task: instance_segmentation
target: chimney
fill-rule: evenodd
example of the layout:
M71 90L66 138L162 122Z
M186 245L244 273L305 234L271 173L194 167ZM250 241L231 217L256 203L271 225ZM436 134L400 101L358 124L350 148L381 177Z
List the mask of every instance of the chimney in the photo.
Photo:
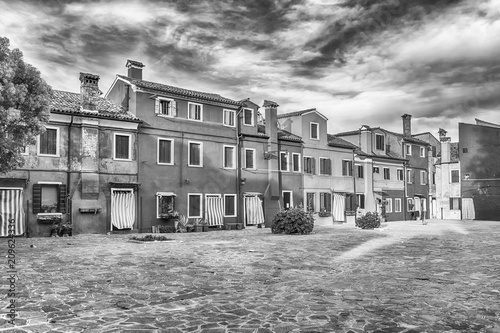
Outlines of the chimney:
M99 89L98 85L99 77L100 76L88 73L81 73L79 78L81 82L80 90L81 100L81 106L82 110L93 111L97 111L97 106L99 98L102 93Z
M441 163L446 163L451 161L451 139L448 137L441 137Z
M359 145L362 151L369 153L371 153L373 149L372 142L372 135L373 135L370 127L366 125L363 125L360 129L360 141Z
M265 109L265 125L266 135L270 137L270 142L277 143L277 122L278 124L277 115L277 110L278 104L272 101L264 100L263 106Z
M446 137L447 131L441 128L439 128L438 132L439 134L440 139L442 137Z
M403 116L402 114L403 124L403 133L404 137L411 137L411 118L412 116L408 114L404 114Z
M127 76L131 78L136 79L142 80L142 70L145 66L143 63L128 59L130 60L127 60L126 66L128 70Z
M268 192L272 200L279 200L280 196L279 174L278 170L279 170L280 157L278 149L277 122L277 110L278 104L272 101L264 100L263 106L265 109L265 125L266 135L269 136L267 147L267 152L273 152L277 158L268 158Z

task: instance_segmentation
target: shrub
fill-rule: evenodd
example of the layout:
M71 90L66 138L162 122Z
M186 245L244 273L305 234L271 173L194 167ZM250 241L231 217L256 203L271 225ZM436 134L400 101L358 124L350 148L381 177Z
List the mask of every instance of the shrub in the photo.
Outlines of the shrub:
M300 208L290 208L290 209L281 211L276 214L273 220L271 228L272 233L299 234L307 234L313 231L314 223L314 219L311 213L306 212Z
M158 228L158 232L161 233L174 233L176 232L176 228L173 226L169 226L159 225Z
M357 218L356 221L355 225L360 228L363 229L368 229L379 228L381 224L380 218L377 212L367 212L364 216Z
M148 242L149 241L163 241L172 240L164 236L150 235L146 235L144 236L134 236L130 238L131 240L142 241Z

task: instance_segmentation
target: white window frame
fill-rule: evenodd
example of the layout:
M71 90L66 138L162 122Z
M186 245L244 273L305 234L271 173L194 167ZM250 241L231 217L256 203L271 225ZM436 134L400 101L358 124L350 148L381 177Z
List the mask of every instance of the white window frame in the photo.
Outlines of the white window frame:
M406 180L407 184L413 184L413 182L411 178L412 178L411 175L412 169L407 169L406 172L406 178L407 178Z
M190 120L195 121L199 121L199 122L203 121L203 104L198 103L188 102L188 113L187 118ZM191 105L200 106L200 119L191 118L190 115L190 107Z
M157 164L160 165L174 165L174 155L175 157L174 151L174 147L175 147L174 143L174 139L162 137L158 137L157 140ZM171 143L171 149L170 158L171 162L170 163L160 162L159 158L160 156L160 141L170 141Z
M372 173L380 174L380 167L378 166L373 166L372 171Z
M203 142L195 141L188 141L188 166L191 167L203 167ZM200 145L200 165L195 165L191 164L190 155L191 157L190 151L191 143L198 144Z
M60 155L60 128L55 126L45 126L46 129L56 130L56 153L55 155L51 154L41 154L40 151L40 135L37 136L37 155L40 156L55 157L59 157Z
M292 164L291 169L292 172L296 172L300 173L301 171L301 154L299 153L292 153L291 164ZM294 170L294 156L298 156L298 170Z
M234 110L227 109L223 109L223 125L229 127L235 127L236 125L236 111ZM225 116L226 112L231 113L232 115L232 119L233 125L228 124L225 122L226 118Z
M420 185L427 185L426 172L427 171L421 170L420 171Z
M232 170L236 169L236 146L228 145L223 145L223 168ZM231 167L226 167L228 166L224 165L226 160L226 148L231 148L232 150L232 162L233 166Z
M284 152L280 151L279 154L279 170L282 171L289 172L290 170L290 165L289 154L288 152ZM281 158L282 154L285 154L286 156L286 169L282 169L282 162L281 164L282 159Z
M390 168L388 167L383 167L383 176L384 180L391 180L391 175ZM388 178L386 178L386 170L388 170Z
M188 218L201 218L203 215L203 194L199 193L188 193L187 198L187 212ZM190 213L190 197L192 196L199 196L200 198L200 215L198 216L191 216Z
M355 168L355 175L357 179L364 179L364 165L362 164L356 164L356 163L354 164ZM360 169L361 169L361 176L360 173Z
M159 213L159 201L161 197L176 197L176 194L172 192L157 192L156 195L156 213L157 211L156 218L158 219L160 218ZM174 206L174 212L175 210L175 204ZM175 202L175 199L174 200Z
M349 159L343 159L342 162L342 171L343 169L344 162L348 162L348 167L350 161L350 168L348 168L346 169L347 173L345 176L342 172L342 176L347 177L352 177L353 167L353 161Z
M420 147L420 157L425 157L425 147Z
M288 208L292 208L294 207L293 204L293 191L288 190L284 190L282 191L283 207L284 205L283 209L286 209L284 199L284 193L290 193L290 207Z
M394 212L396 213L400 213L401 211L402 206L401 205L401 198L395 198L394 201ZM397 204L395 203L399 202L399 209L397 209Z
M412 154L412 145L407 143L405 145L405 154L411 156Z
M27 146L24 146L24 152L20 152L19 154L23 156L28 156L29 154L29 145L25 145Z
M132 134L128 133L114 132L113 135L113 160L122 161L132 161ZM127 159L117 158L116 155L116 136L127 136L129 137L129 141L128 154L129 158Z
M243 108L243 125L248 126L255 126L254 121L254 109L250 108ZM246 119L245 114L246 111L251 111L251 123L249 124L246 123L245 120Z
M401 168L397 168L397 180L400 181L404 181L404 170ZM402 177L400 177L400 170L401 172Z
M237 195L235 194L224 194L224 201L223 205L224 207L224 217L237 217L237 202L238 204ZM233 197L234 203L234 215L226 215L226 197Z
M452 184L459 184L460 182L460 170L458 169L452 169L451 171L450 169L450 174L449 183ZM457 171L458 173L458 181L456 182L451 181L453 180L453 179L452 175L453 171Z
M157 116L164 117L174 117L173 113L173 109L175 100L170 98L161 97L157 97L158 103L158 111ZM169 109L168 107L169 112L170 113L166 114L161 113L161 102L164 101L169 102Z
M385 136L382 134L375 133L375 149L377 150L384 151L385 149ZM377 148L377 138L378 136L382 137L383 141L383 144L381 149Z
M386 213L391 213L393 212L393 208L392 203L393 203L392 198L387 198L386 201L387 205L386 203Z
M245 148L244 151L245 169L255 170L256 168L256 149L252 148ZM247 165L246 152L248 151L252 151L253 168L249 168Z
M319 123L314 122L310 122L310 139L313 140L320 140L319 131L320 133L319 127ZM315 139L313 136L312 125L315 124L317 129L316 133L317 137Z

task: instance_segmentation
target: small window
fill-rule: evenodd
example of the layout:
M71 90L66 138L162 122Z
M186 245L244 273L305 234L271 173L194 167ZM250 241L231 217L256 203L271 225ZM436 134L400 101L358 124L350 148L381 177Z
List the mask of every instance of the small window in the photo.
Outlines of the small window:
M170 192L158 192L157 195L157 218L165 218L170 217L168 216L174 217L175 207L175 194Z
M319 159L320 163L320 169L319 174L322 175L331 175L331 160L326 158L321 158Z
M33 184L33 199L32 204L34 214L43 213L66 213L66 205L67 189L66 185L60 184L50 183L46 183L42 184Z
M426 157L425 154L425 147L420 147L420 157Z
M188 162L188 166L201 167L203 166L203 144L200 142L189 142Z
M394 211L397 212L401 212L401 200L400 198L396 198L394 201L395 208Z
M365 208L365 195L363 194L357 194L356 197L356 203L358 208L363 209Z
M300 154L296 153L292 153L292 171L296 172L300 172Z
M315 212L315 193L306 193L306 201L305 206L307 207L307 211L310 212Z
M317 123L311 122L310 125L310 138L315 140L319 140L319 124Z
M280 170L283 171L289 171L288 167L289 163L288 159L289 157L288 153L286 152L280 152Z
M157 163L161 165L173 165L174 149L174 140L170 139L160 138L158 138L157 149Z
M249 126L254 126L254 110L249 108L245 108L244 110L243 108L243 124Z
M114 159L117 160L126 160L130 161L131 159L131 135L129 134L119 134L115 133L114 136Z
M55 156L59 156L59 128L55 127L46 127L46 131L39 135L39 147L38 155Z
M420 171L420 184L422 185L426 185L427 183L427 172L425 171Z
M233 110L224 110L223 123L226 126L234 127L235 125L235 111Z
M386 213L392 213L393 210L392 205L392 198L387 198L385 202L386 202Z
M188 194L188 218L201 218L202 216L202 194Z
M390 174L390 170L389 168L385 168L383 169L384 173L384 178L385 180L389 180L391 179Z
M461 198L451 197L450 198L450 210L457 210L461 209L460 204Z
M320 193L320 211L323 212L331 212L332 210L332 204L331 193L327 192L322 192L324 193Z
M410 212L414 211L415 208L414 203L414 199L412 198L407 198L407 211Z
M236 217L237 215L236 206L237 198L236 194L225 194L224 197L224 216L227 217Z
M460 179L460 171L458 170L451 170L451 183L459 183Z
M352 161L350 160L343 160L342 163L342 175L345 176L352 176Z
M189 102L188 105L188 119L199 121L202 121L203 119L202 113L203 111L203 107L201 104L197 104Z
M404 180L404 176L403 169L397 169L397 180L400 181Z
M29 155L29 146L22 146L24 147L20 147L19 150L20 155Z
M165 98L158 97L156 100L156 114L162 116L168 116L173 117L171 116L176 116L176 104L174 100Z
M254 169L256 168L255 163L255 149L245 148L245 168L248 169Z
M406 155L412 155L412 146L410 144L406 144L405 147L406 151Z
M379 174L379 167L373 167L373 173L375 173Z
M356 170L357 170L356 174L357 178L364 178L364 169L363 165L356 165Z
M414 176L413 170L409 169L407 169L407 182L408 184L412 184L413 182L413 174Z
M283 205L284 209L289 209L293 207L293 192L291 191L282 191Z
M380 134L376 134L376 149L378 150L382 150L382 152L385 148L385 144L384 135Z
M462 151L464 153L468 153L468 148L463 148Z
M236 165L235 156L235 147L233 146L224 146L223 149L224 149L223 154L224 168L229 169L235 169Z
M436 183L436 172L432 172L432 184L435 185Z
M303 166L305 175L306 174L315 174L315 159L311 157L304 157L304 164Z

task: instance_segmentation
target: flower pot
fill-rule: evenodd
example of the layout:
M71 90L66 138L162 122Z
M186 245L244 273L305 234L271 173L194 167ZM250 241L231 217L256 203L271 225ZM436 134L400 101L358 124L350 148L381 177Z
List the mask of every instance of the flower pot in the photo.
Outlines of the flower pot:
M208 232L209 230L209 226L207 225L203 225L202 228L203 233L204 232Z
M194 227L194 231L197 232L203 232L203 227L204 226L198 225Z

